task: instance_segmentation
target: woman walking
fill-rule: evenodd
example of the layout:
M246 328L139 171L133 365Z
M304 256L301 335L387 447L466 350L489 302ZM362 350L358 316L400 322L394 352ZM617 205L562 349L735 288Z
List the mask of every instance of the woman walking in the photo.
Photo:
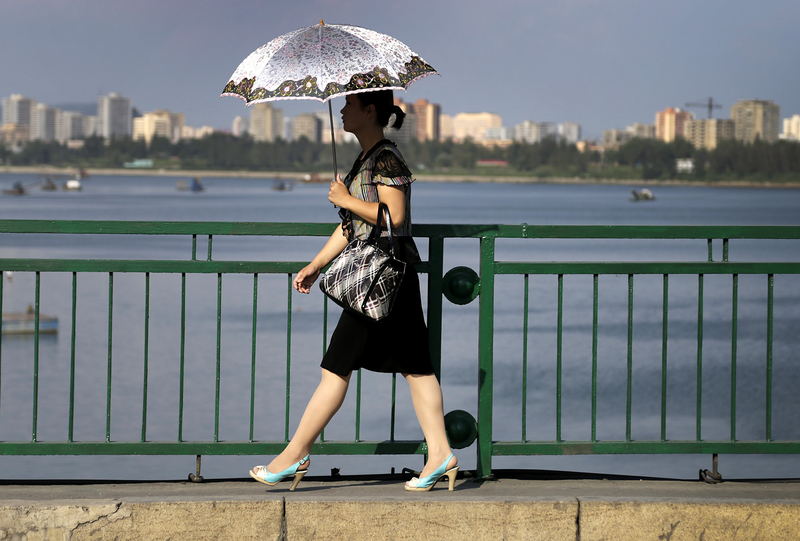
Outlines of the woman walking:
M392 90L381 90L348 95L341 111L344 130L355 135L363 150L343 182L339 177L330 185L329 200L340 209L341 223L315 258L297 274L293 281L294 288L301 293L309 293L321 270L337 256L353 238L366 239L378 221L379 203L387 205L392 220L396 257L407 263L407 270L390 315L377 322L344 310L323 359L321 381L309 402L293 437L285 449L269 465L252 468L251 477L270 486L289 476L295 476L290 491L294 489L308 470L311 446L343 403L353 370L362 368L376 372L401 373L409 384L414 408L427 444L428 460L421 474L406 483L405 490L428 491L442 477L448 477L449 490L453 490L458 467L446 437L441 389L433 369L428 348L428 334L421 303L419 280L413 265L421 261L411 234L410 194L413 177L394 143L384 138L384 131L393 113L396 119L392 127L399 129L406 114L394 104ZM387 236L378 240L382 248L388 249Z

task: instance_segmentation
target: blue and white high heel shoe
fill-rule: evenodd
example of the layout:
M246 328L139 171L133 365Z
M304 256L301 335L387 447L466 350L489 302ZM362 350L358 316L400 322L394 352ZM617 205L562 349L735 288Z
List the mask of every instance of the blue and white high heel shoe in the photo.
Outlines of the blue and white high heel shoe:
M452 452L445 461L431 474L423 478L414 477L405 485L405 489L409 491L429 491L442 477L447 476L449 481L449 491L453 491L456 478L459 467L457 465L448 470L447 467L454 455Z
M273 473L269 472L266 466L255 466L249 473L252 478L262 483L273 486L288 476L294 476L293 482L289 490L294 491L297 485L307 472L308 468L299 471L299 467L309 461L309 455L306 455L303 459L284 470L278 473Z

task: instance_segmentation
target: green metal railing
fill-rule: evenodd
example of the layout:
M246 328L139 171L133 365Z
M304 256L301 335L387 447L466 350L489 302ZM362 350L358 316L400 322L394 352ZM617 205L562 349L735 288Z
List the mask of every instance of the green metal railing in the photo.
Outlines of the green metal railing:
M478 296L478 330L476 411L477 415L477 472L480 477L490 476L493 456L526 455L696 453L800 453L800 442L772 440L772 395L774 275L800 275L800 262L732 262L728 257L731 239L800 239L800 226L534 226L524 225L416 225L415 236L428 244L427 258L417 269L427 275L427 316L430 333L430 347L437 374L441 372L442 348L443 296L461 305ZM291 277L306 263L285 261L222 261L211 258L214 237L327 237L335 226L328 224L0 220L0 233L51 235L164 235L191 238L191 258L182 260L0 258L0 270L35 274L32 392L33 423L30 441L0 441L0 455L180 455L271 454L279 452L289 438L293 321ZM72 273L68 434L66 441L41 441L37 433L40 381L39 330L41 274ZM141 435L136 441L112 441L112 387L114 324L114 277L120 273L135 273L145 276ZM181 281L180 359L179 409L177 437L173 442L148 440L150 357L151 275L180 275ZM101 333L102 329L83 329L77 325L78 283L81 274L102 273L108 276L108 293L105 436L104 441L76 441L73 430L77 364L76 337L82 333ZM186 374L187 274L216 276L215 412L213 438L209 441L184 441L183 418ZM740 275L763 275L767 287L766 394L765 439L757 441L740 441L736 436L737 382L738 283ZM259 441L254 439L259 276L286 275L286 341L284 438L280 441ZM252 275L252 318L250 378L240 386L249 389L249 437L247 441L224 441L220 436L220 377L222 364L223 278L232 275ZM707 261L627 262L511 262L495 260L496 245L509 239L682 239L708 242ZM667 436L667 400L669 293L670 276L691 274L697 277L696 437L688 441L672 441ZM627 388L624 441L601 441L597 436L598 326L600 277L627 276ZM565 276L575 275L592 277L591 434L587 440L567 441L563 438L562 356L563 352ZM720 441L704 440L702 431L703 381L704 279L711 275L730 275L732 284L731 395L730 438ZM634 359L633 313L635 276L657 275L662 279L661 412L660 438L654 441L636 440L632 427L634 405L632 390ZM530 440L527 433L530 277L549 274L557 279L555 438L547 441ZM494 406L496 280L504 276L519 276L522 282L521 344L521 434L516 441L497 441L493 438ZM392 383L389 440L362 441L360 434L361 374L357 376L355 441L330 441L323 436L314 446L314 454L424 454L424 441L395 440L395 378ZM478 275L444 273L445 241L449 239L476 239L479 243ZM197 259L198 237L207 237L206 259ZM722 241L722 260L713 261L713 240ZM321 331L327 336L327 301ZM0 385L3 374L2 342L0 343ZM0 280L0 308L3 304L3 286ZM467 438L458 443L469 446L473 439Z

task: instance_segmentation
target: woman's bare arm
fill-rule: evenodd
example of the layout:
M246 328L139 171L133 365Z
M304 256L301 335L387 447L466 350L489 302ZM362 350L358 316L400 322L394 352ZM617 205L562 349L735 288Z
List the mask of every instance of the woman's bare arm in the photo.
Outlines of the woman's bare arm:
M302 293L309 293L311 287L317 279L322 269L336 257L348 244L347 238L343 235L341 223L335 230L324 246L311 262L305 267L298 272L293 281L293 287L298 291Z
M338 177L329 190L329 200L335 205L347 209L373 225L377 223L378 203L364 201L351 195L342 180ZM403 187L386 185L378 183L377 187L378 195L381 202L387 205L391 216L393 225L397 227L403 224L405 216L405 195Z

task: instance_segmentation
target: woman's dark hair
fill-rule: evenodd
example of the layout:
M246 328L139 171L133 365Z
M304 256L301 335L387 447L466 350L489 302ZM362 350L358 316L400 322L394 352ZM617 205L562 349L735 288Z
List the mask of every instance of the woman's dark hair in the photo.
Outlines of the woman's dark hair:
M378 123L382 127L387 127L392 114L395 114L395 120L391 127L399 130L401 127L406 114L400 107L394 104L393 94L393 90L380 90L376 91L361 92L356 94L363 108L373 104L376 110Z

